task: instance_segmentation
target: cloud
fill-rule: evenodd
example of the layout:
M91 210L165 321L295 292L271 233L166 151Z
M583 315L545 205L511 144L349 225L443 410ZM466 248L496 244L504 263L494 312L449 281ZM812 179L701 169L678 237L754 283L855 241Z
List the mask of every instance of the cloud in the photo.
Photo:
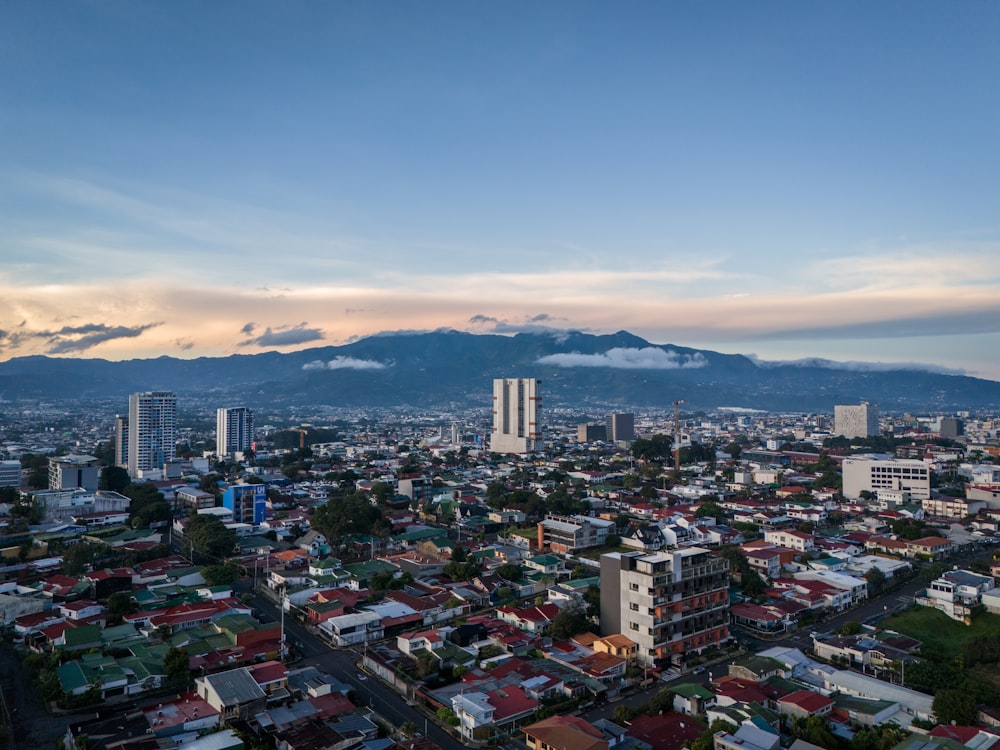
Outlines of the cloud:
M524 317L519 322L482 314L474 315L468 319L468 325L479 333L489 333L505 335L521 333L550 333L565 338L566 334L578 332L582 329L571 329L561 328L543 324L549 322L565 321L566 318L555 317L547 313L541 313Z
M764 360L752 354L744 355L762 369L782 367L817 368L855 372L873 372L914 371L950 375L967 375L967 371L962 369L924 363L906 362L877 362L855 361L838 361L814 357L791 360Z
M175 343L178 348L183 351L188 351L194 348L194 342L190 340L175 339Z
M332 370L345 369L368 370L379 370L384 369L391 365L373 360L364 360L341 355L325 363L319 360L312 361L303 365L302 370Z
M256 327L255 323L251 322L248 322L241 328L240 333L248 336L252 335Z
M139 336L149 329L162 325L161 322L137 326L107 326L103 324L91 324L73 327L65 327L54 334L51 341L45 351L50 354L60 354L85 351L108 341L119 339L134 338ZM32 335L39 335L40 332Z
M537 360L538 364L551 365L561 367L603 367L617 369L694 369L708 366L709 362L700 352L692 355L680 354L672 350L665 350L655 347L643 348L614 348L602 354L562 353L544 356Z
M260 336L243 341L237 344L241 347L253 346L266 347L277 347L292 346L323 339L324 335L322 330L315 328L308 328L306 322L293 326L280 327L275 330L268 326Z

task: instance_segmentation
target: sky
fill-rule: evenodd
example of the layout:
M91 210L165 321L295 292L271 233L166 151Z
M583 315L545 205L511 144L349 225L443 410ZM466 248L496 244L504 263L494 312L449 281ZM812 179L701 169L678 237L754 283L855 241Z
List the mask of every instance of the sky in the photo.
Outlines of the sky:
M916 364L1000 380L1000 4L974 1L702 2L451 2L59 1L10 0L0 4L0 360L33 354L110 359L217 356L343 344L377 332L452 329L476 332L627 330L652 341L783 361L818 357L845 363Z

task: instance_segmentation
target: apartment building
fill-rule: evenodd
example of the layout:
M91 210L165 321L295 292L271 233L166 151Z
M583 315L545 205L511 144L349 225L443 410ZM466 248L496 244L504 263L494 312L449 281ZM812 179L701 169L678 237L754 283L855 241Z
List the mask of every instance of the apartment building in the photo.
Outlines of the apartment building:
M729 640L728 561L702 548L688 548L647 554L640 552L612 553L601 556L601 633L606 634L621 633L636 642L639 663L663 667L682 664L686 654Z
M865 402L858 405L835 405L834 410L834 434L850 438L867 437L879 435L878 411L876 407Z
M130 476L137 477L144 471L163 468L166 462L174 457L177 443L177 403L175 394L171 392L142 392L131 394L129 402L127 465Z
M490 451L497 453L522 454L530 453L540 446L541 428L540 420L541 414L541 381L533 378L505 378L494 380L493 399L493 425L490 443Z
M537 525L537 545L539 550L567 554L580 550L604 545L608 535L614 531L615 525L613 521L583 516L562 516L550 514Z
M254 415L252 410L246 407L217 408L217 445L216 452L220 457L240 454L251 449L253 445L254 435Z

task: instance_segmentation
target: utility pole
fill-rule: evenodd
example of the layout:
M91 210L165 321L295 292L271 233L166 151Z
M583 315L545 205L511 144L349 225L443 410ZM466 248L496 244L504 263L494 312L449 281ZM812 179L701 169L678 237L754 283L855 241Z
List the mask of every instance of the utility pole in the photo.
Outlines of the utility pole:
M674 434L673 438L674 464L674 479L676 483L680 478L680 458L679 405L686 402L683 400L673 400L674 414Z

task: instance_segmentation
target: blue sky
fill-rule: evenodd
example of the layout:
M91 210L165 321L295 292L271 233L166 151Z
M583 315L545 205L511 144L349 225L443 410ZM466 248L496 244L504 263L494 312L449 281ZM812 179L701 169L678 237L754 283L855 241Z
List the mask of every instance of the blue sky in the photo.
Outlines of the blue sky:
M822 357L845 361L918 362L1000 380L1000 44L1000 5L983 2L468 3L36 2L16 0L0 7L0 359L36 353L116 359L168 355L191 357L343 343L378 331L453 328L481 332L541 329L628 330L654 341L783 359Z

